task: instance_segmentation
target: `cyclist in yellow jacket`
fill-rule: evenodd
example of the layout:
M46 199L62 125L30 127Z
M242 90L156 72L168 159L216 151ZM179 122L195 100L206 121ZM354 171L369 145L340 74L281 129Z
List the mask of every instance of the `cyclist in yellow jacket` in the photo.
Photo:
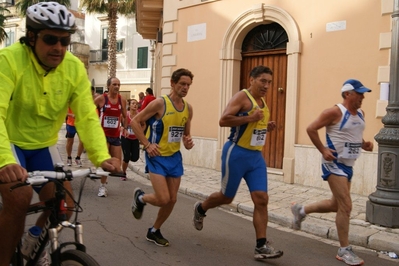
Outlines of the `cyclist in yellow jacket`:
M107 148L104 134L98 120L90 89L91 85L88 79L83 63L69 52L67 48L76 29L74 16L66 7L54 2L42 2L31 6L27 9L26 24L26 35L20 39L20 42L0 50L0 192L3 203L3 209L0 214L0 266L9 265L10 259L15 248L24 231L25 216L32 197L32 188L28 186L22 187L10 193L9 188L19 182L23 182L27 177L27 171L42 170L53 170L56 163L63 163L56 147L58 133L64 121L69 105L76 116L75 124L90 159L96 166L100 166L110 172L120 168L120 161L110 156ZM39 190L39 199L44 200L53 196L53 184L49 183ZM46 218L43 214L37 221L37 225L43 226Z

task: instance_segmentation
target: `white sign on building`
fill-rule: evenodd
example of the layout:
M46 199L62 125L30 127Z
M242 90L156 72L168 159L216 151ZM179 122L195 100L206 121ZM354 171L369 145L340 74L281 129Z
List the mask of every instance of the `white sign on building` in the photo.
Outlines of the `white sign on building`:
M206 39L206 23L201 23L203 24L199 24L188 26L187 36L187 40L188 42L192 42Z

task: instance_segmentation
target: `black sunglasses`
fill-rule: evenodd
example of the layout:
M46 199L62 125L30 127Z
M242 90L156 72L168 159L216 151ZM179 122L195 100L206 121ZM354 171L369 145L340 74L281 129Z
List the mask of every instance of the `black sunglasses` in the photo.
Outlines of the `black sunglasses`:
M52 35L48 34L42 35L39 33L37 36L41 38L45 44L46 43L48 45L54 45L58 43L59 40L61 44L63 46L67 46L70 44L71 40L71 36L59 37Z

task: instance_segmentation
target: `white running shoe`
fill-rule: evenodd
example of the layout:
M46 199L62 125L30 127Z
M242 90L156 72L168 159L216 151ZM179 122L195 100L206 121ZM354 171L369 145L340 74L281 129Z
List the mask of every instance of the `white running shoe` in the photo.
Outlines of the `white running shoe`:
M292 228L295 230L300 230L301 228L301 224L304 219L305 219L306 215L302 215L300 212L302 205L296 203L291 206L291 210L293 214L294 218L293 216Z
M269 243L266 243L266 244L259 248L256 247L255 250L254 258L257 260L261 260L277 258L281 257L283 255L283 251L277 250L275 250L271 245L270 247Z
M201 230L203 229L203 220L206 216L199 213L197 207L202 203L200 202L196 202L194 206L193 220L193 224L196 229L200 231Z
M344 262L348 265L352 265L352 266L356 265L360 265L364 264L364 261L354 253L351 246L350 246L345 249L338 248L338 254L336 255L336 259Z
M98 194L98 197L107 197L107 188L104 186L100 186Z
M78 157L76 157L75 160L76 165L80 167L82 167L82 162L80 158Z

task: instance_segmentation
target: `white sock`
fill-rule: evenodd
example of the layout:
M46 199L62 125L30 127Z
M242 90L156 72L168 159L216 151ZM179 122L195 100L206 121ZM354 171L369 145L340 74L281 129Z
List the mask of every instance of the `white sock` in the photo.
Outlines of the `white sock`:
M303 205L300 210L300 214L303 216L306 216L305 209Z
M143 200L143 195L140 195L138 198L139 201L144 204L145 202Z
M340 247L340 251L345 251L349 246L345 247Z
M156 232L158 230L156 228L152 227L151 230L152 233Z

